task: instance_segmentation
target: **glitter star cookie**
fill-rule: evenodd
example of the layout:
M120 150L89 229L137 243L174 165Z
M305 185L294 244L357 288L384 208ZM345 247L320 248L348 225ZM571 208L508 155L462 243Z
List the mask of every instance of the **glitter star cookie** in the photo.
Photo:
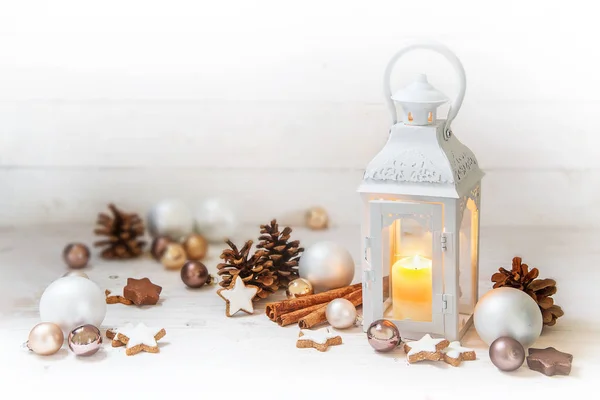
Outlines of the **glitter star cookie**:
M300 331L296 346L298 348L314 348L322 352L326 351L329 346L342 345L342 337L330 331L328 327L316 330L302 330Z
M250 314L254 312L252 300L258 291L258 287L251 285L245 285L241 277L237 275L232 287L228 288L218 289L217 294L226 301L226 314L229 318L240 311Z
M528 367L532 370L542 373L548 376L559 375L568 375L570 374L573 357L571 354L561 352L552 347L549 347L544 349L528 348L529 355L526 357Z
M159 349L157 342L166 335L165 329L158 330L147 327L144 323L140 323L133 327L124 327L119 329L116 338L121 342L126 345L126 355L134 355L141 352L158 353Z
M476 354L474 350L469 348L462 347L459 341L454 341L449 343L448 347L442 349L443 360L447 363L451 365L456 367L460 365L462 361L471 361L476 359Z
M428 333L419 340L409 342L404 344L404 350L407 355L407 360L409 363L413 363L425 360L436 361L443 359L442 350L448 347L449 341L445 339L434 339Z

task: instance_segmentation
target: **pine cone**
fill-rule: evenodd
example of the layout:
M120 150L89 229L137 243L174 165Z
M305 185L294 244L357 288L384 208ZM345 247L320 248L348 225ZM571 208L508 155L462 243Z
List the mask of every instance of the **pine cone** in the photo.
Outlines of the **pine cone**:
M219 257L226 261L217 265L218 275L221 276L220 286L227 288L231 287L236 276L240 276L245 284L255 285L259 288L253 300L257 300L267 298L270 294L275 292L279 288L277 275L273 271L258 261L266 257L266 252L263 250L256 251L254 255L249 258L249 254L253 241L249 239L240 251L230 240L225 241L230 247L230 249L225 249Z
M265 267L273 270L278 274L280 286L286 286L292 280L298 278L298 265L300 257L304 249L299 246L299 240L289 241L292 229L286 226L280 234L276 219L273 219L269 225L261 225L260 235L259 239L260 241L256 247L266 251L266 257L260 261Z
M93 246L100 247L106 247L101 253L101 257L108 259L125 259L138 257L141 254L146 242L138 238L143 237L145 228L142 219L135 213L128 214L120 210L113 204L109 204L109 208L113 215L112 219L109 215L99 212L97 222L101 227L94 230L94 234L108 236L107 239L95 242Z
M544 325L551 326L555 325L557 319L565 314L560 307L554 304L554 301L551 296L557 292L556 281L552 279L536 279L539 274L538 268L532 268L530 272L528 265L522 263L521 257L514 257L512 261L512 270L509 271L503 268L499 268L499 272L492 275L493 288L506 287L512 287L523 291L533 298L539 306L542 313Z

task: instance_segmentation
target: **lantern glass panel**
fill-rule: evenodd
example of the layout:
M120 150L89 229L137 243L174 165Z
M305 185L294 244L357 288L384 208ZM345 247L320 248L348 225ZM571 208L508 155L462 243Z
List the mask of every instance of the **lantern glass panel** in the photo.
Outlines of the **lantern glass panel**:
M469 317L473 314L476 301L477 270L478 254L478 211L475 202L469 198L465 207L460 227L459 246L459 311L463 320Z
M433 286L432 275L432 264L433 248L431 215L410 214L396 219L384 229L383 236L387 238L388 248L384 263L389 277L389 292L384 294L384 317L396 320L408 320L426 322L432 322L432 290Z

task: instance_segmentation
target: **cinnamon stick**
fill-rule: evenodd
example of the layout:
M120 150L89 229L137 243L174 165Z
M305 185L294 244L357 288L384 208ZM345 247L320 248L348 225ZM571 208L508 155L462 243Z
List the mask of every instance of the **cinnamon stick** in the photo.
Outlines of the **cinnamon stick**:
M314 311L302 318L298 322L300 329L307 329L322 323L326 321L326 315L327 303L320 306ZM356 306L362 305L362 288L342 297L352 302Z
M302 318L306 316L312 312L323 306L323 304L317 304L306 308L300 309L295 311L280 315L275 321L281 326L285 326L296 323Z
M268 303L265 310L266 314L272 321L276 321L278 317L284 314L303 309L319 304L327 303L334 299L342 297L355 291L362 287L361 282L353 285L340 288L317 294L301 297L296 299L286 300L278 302Z

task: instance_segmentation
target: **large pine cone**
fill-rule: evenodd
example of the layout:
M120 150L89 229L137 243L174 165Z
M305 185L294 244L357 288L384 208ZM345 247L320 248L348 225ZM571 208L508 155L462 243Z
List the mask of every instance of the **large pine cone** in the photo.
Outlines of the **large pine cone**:
M277 221L274 218L269 224L260 226L260 241L256 247L265 250L266 258L260 261L264 266L275 271L279 279L280 286L286 286L291 281L299 277L298 270L298 265L300 257L304 249L299 246L299 240L289 241L292 229L288 227L284 228L282 232L279 232Z
M101 257L108 259L125 259L139 257L142 253L146 242L140 239L144 234L145 228L142 220L136 213L126 213L120 210L113 204L109 204L109 208L113 215L112 217L107 214L103 213L98 214L97 224L102 226L94 230L94 234L108 236L105 240L95 242L93 246L106 248L101 252Z
M555 325L557 319L565 314L560 307L554 304L554 300L551 296L557 292L556 281L552 279L536 279L540 273L536 267L529 270L528 264L522 264L522 258L518 257L514 257L512 261L512 270L509 271L503 268L499 268L499 272L492 275L491 279L494 283L493 288L506 287L512 287L523 291L533 298L539 306L542 313L544 325L550 326Z
M230 288L235 280L236 276L240 276L245 284L257 286L258 290L253 300L257 300L267 298L270 294L275 292L279 287L278 278L274 271L260 262L259 260L264 260L266 256L266 252L262 250L256 251L252 257L248 257L253 243L252 239L247 241L240 251L237 246L229 240L225 241L230 247L230 249L225 249L220 256L225 262L217 264L218 274L221 278L219 285L226 288Z

